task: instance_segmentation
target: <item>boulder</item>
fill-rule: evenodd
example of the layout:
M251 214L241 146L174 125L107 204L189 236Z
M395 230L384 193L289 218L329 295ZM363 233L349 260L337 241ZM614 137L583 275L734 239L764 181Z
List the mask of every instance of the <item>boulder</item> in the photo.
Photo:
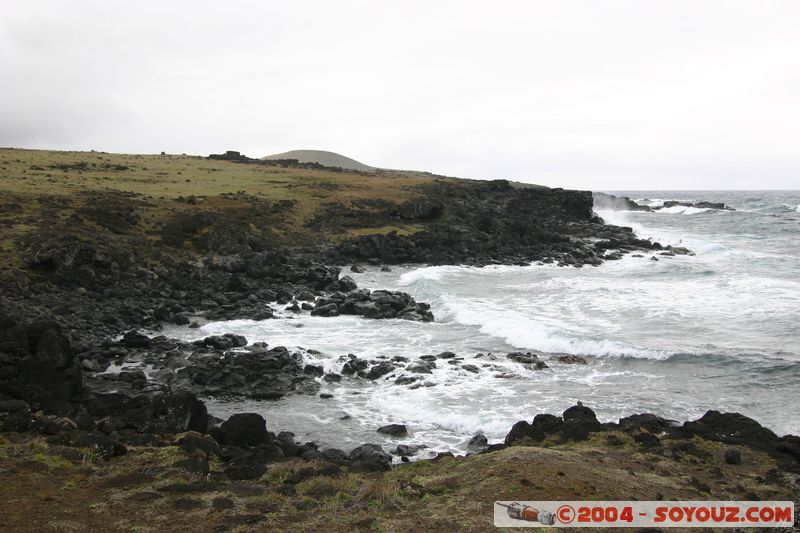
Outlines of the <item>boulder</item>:
M415 455L426 446L422 445L413 445L401 444L396 447L394 454L406 457Z
M639 430L645 430L654 433L660 433L666 431L671 428L680 425L676 421L664 418L654 414L647 413L632 415L619 419L619 425L620 429L627 432L631 432Z
M531 427L538 431L542 432L544 434L551 434L556 432L563 427L564 421L561 417L549 414L539 414L534 417Z
M421 374L431 374L433 369L437 368L437 364L433 361L429 361L421 360L406 367L405 371L409 372Z
M96 395L87 404L89 411L98 418L110 416L109 421L122 428L130 428L142 433L165 434L175 434L188 431L203 433L207 432L208 416L205 404L190 392L179 392L174 394L140 395L131 397L115 394ZM108 430L115 429L112 423Z
M344 276L338 280L340 290L345 291L352 291L357 289L357 285L355 281L349 276Z
M488 446L488 440L483 433L477 433L470 439L467 445L468 450L476 451L485 450Z
M256 460L267 463L283 460L285 456L278 440L273 438L268 434L268 441L249 449L249 456Z
M302 354L290 352L284 347L279 346L260 353L254 351L232 352L222 356L218 353L208 354L201 351L190 355L187 364L176 372L168 375L173 387L191 391L200 394L214 396L229 396L234 395L257 399L278 399L293 391L315 394L321 386L314 380L314 373L306 373Z
M350 456L344 451L339 449L331 448L326 448L321 451L322 455L327 460L339 464L346 464L350 462Z
M537 355L529 352L525 353L519 352L513 352L506 355L506 357L510 360L517 362L521 364L536 364L539 360Z
M211 436L192 431L176 435L176 442L187 454L207 461L212 454L220 456L220 448L217 442Z
M244 336L229 334L225 334L220 336L210 336L203 339L202 344L211 348L221 350L227 350L232 348L243 347L249 344Z
M432 321L434 317L428 304L416 302L413 297L404 292L381 290L370 291L366 289L348 291L339 301L338 311L343 314L353 314L363 316L367 318L396 318L420 321Z
M572 355L566 354L564 355L560 355L555 357L556 361L563 364L580 364L584 365L588 363L585 358L577 355Z
M790 435L785 435L776 446L776 450L782 454L786 454L794 458L800 464L800 436Z
M672 433L687 437L696 436L714 441L737 445L745 445L757 449L772 449L777 446L780 440L772 431L762 426L754 420L739 413L721 413L713 410L707 412L698 420L685 422L682 427L673 429Z
M530 431L531 425L529 422L523 420L515 423L505 438L505 444L510 445L519 442L528 437Z
M407 427L402 424L389 424L379 427L376 432L396 437L400 437L408 435Z
M562 434L566 428L566 425L562 418L549 414L538 414L534 418L531 424L526 421L520 421L513 425L505 440L505 444L510 445L526 439L536 442L541 442L549 435ZM568 435L568 439L572 440L576 440L577 432L576 427L583 427L578 424L572 424L571 431Z
M222 439L222 444L244 447L252 447L266 442L268 437L265 420L261 415L254 413L237 413L228 418L220 427L220 435Z
M599 424L599 423L593 410L579 403L579 404L571 407L564 411L562 415L563 420L565 423L569 422L573 422L587 424Z
M277 444L281 447L284 456L289 457L297 456L299 454L300 448L294 440L294 433L287 431L282 431L277 435L276 440Z
M351 354L350 360L346 362L342 368L341 373L343 375L348 375L359 374L366 370L369 366L369 362L363 359L361 359Z
M562 415L564 425L559 429L563 441L576 441L585 440L589 437L590 433L601 430L602 426L597 419L595 413L589 408L580 403L567 409Z
M125 333L122 338L118 343L119 345L132 348L146 348L150 346L152 340L147 336L135 330L132 330Z
M62 333L59 325L54 322L36 322L23 326L8 317L0 317L0 394L26 401L35 409L42 409L46 412L54 414L70 414L73 409L71 402L79 398L84 389L83 376L79 361L74 356L67 339Z
M351 451L349 455L350 460L354 462L354 467L361 468L370 471L385 471L390 469L392 460L390 455L384 452L381 446L374 444L364 444Z
M311 316L316 316L329 317L338 316L340 313L339 309L336 303L330 303L322 305L317 305L311 312Z
M379 378L393 371L395 367L391 363L387 362L381 362L376 365L373 365L365 375L366 379L374 380Z
M316 377L322 376L324 374L324 370L322 365L316 365L306 364L303 370L304 374L311 376Z

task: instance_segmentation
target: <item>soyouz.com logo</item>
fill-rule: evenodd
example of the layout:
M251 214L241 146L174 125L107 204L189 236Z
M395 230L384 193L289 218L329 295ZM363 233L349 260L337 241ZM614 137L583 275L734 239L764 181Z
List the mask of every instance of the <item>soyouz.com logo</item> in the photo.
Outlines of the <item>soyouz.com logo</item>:
M494 505L494 524L498 527L713 527L791 527L794 523L794 503L790 501L496 501Z

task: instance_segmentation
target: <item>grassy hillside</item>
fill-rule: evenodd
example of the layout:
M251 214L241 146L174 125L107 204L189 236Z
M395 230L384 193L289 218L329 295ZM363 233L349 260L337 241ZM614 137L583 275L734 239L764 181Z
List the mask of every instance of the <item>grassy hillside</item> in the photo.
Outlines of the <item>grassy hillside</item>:
M0 225L3 229L0 245L0 265L15 265L14 241L32 232L47 231L91 235L95 232L158 239L165 224L187 214L200 212L218 215L218 220L247 220L254 232L265 233L275 244L302 244L329 238L340 239L365 233L383 233L393 230L413 232L415 227L349 227L346 232L326 234L307 225L319 208L325 203L339 203L346 207L358 204L368 210L372 202L389 200L398 203L419 195L418 187L440 179L423 173L379 172L344 172L269 164L247 164L183 155L132 155L95 152L65 152L17 149L0 149Z

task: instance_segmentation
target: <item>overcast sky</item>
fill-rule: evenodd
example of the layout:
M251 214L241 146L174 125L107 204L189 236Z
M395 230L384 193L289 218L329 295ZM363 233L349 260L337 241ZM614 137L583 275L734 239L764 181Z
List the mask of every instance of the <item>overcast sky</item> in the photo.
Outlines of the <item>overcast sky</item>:
M794 0L720 1L421 1L145 2L37 0L1 3L0 16L0 146L148 153L159 152L206 154L234 148L254 157L298 148L332 150L375 166L424 170L463 177L510 178L556 186L595 189L800 188L800 2Z

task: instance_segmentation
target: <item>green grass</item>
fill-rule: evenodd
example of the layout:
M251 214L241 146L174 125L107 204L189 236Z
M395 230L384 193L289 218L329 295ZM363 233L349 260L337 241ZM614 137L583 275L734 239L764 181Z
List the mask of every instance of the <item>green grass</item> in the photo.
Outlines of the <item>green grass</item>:
M44 453L35 453L33 456L34 459L52 468L58 468L73 469L77 467L65 458L59 456L51 455Z
M382 226L384 227L370 228L359 228L348 231L348 235L353 236L358 236L374 234L387 234L394 231L399 235L406 236L422 231L422 228L415 226Z

